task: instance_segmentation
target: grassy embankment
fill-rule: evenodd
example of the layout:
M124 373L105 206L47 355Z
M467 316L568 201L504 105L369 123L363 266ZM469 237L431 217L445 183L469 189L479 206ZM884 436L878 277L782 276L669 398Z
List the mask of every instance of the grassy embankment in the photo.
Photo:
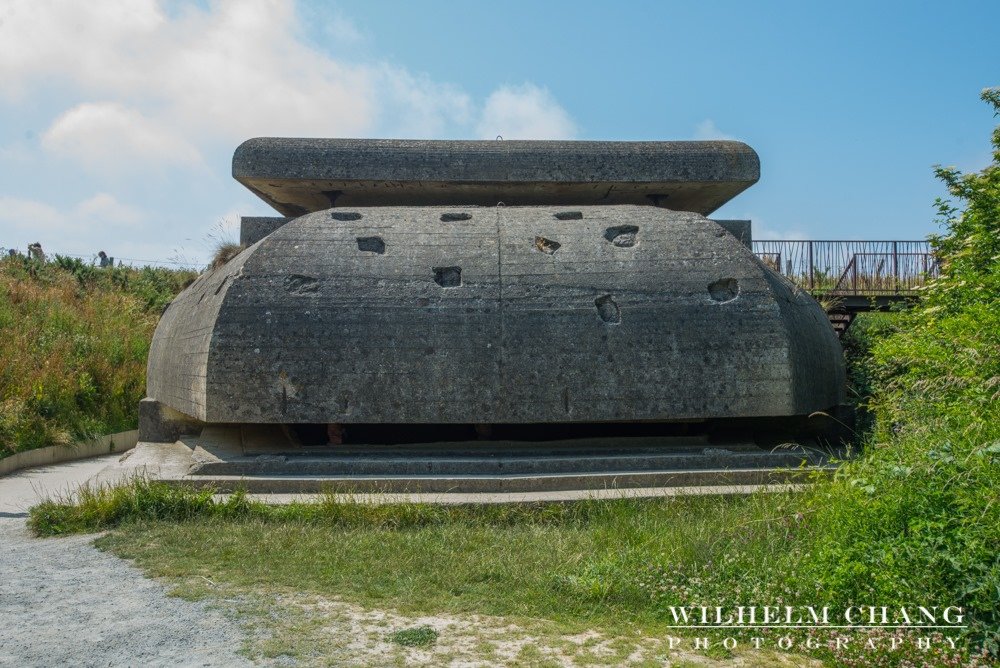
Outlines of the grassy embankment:
M341 600L414 613L480 613L514 619L548 620L562 630L600 629L617 639L618 654L586 659L617 662L643 638L665 637L670 605L790 604L844 608L851 605L963 607L967 628L961 635L974 652L1000 650L1000 207L1000 127L993 136L995 162L981 173L964 176L950 170L938 170L962 210L940 203L944 235L933 240L943 268L913 311L875 320L854 332L852 381L874 418L862 457L843 466L837 477L800 494L521 506L514 508L441 508L405 504L378 508L338 502L270 509L238 497L222 505L207 496L139 483L123 490L89 493L78 504L48 503L33 511L31 525L42 534L115 528L100 544L158 575L176 578L182 592L192 596L263 596L269 600L267 624L280 630L259 652L314 657L334 643L330 620L317 617L317 601ZM898 665L905 660L932 665L973 664L969 651L936 644L930 652L885 649L889 632L871 633L881 650L858 648L865 636L845 650L816 649L814 655L837 665ZM1000 92L983 94L1000 112ZM288 617L274 612L294 604L300 612Z
M29 449L69 443L137 426L137 403L144 395L146 358L153 329L163 308L195 274L189 271L123 267L99 269L73 259L58 257L45 264L22 257L0 258L0 458Z

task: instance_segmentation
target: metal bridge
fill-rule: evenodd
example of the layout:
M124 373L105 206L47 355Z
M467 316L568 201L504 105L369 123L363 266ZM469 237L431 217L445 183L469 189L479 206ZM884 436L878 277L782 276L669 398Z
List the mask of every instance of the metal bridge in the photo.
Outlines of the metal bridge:
M842 336L858 312L887 309L893 302L917 298L919 287L939 274L939 264L927 241L884 241L762 240L753 242L753 251L765 264L823 301L835 330Z

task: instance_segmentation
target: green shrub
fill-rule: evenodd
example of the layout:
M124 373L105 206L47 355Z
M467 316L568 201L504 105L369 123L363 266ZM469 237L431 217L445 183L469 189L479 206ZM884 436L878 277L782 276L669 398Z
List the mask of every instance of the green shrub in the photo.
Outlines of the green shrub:
M136 427L138 402L144 395L146 358L153 330L161 311L179 291L195 277L194 272L132 267L97 268L75 259L58 256L46 264L20 256L0 258L0 458L24 450L76 441Z
M843 337L842 342L846 360L848 401L857 408L857 420L855 428L859 440L864 439L874 428L871 402L876 388L876 372L872 351L876 343L886 338L899 329L901 322L899 313L872 312L859 314Z
M964 206L961 210L942 200L937 203L946 233L931 240L942 267L941 276L929 284L918 307L898 316L897 326L873 343L859 383L866 383L877 422L866 455L844 467L832 485L818 488L811 501L816 511L810 558L801 564L806 579L814 580L827 598L842 603L958 605L967 610L974 639L996 655L1000 649L1000 130L993 132L994 162L980 173L963 175L953 169L937 168L937 174ZM1000 90L986 90L982 96L1000 113Z

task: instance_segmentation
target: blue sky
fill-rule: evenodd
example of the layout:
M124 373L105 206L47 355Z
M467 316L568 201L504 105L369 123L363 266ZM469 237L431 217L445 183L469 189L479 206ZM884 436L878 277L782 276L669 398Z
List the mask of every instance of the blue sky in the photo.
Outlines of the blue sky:
M920 238L935 231L933 200L944 193L931 172L936 163L980 170L990 160L988 134L997 121L977 96L984 86L1000 85L1000 52L995 41L1000 2L543 2L295 2L291 0L74 2L6 0L0 10L0 246L20 247L37 240L50 251L91 255L102 248L119 257L204 262L221 225L232 233L235 215L268 214L268 209L229 177L229 159L240 140L254 135L623 139L630 140L733 138L748 142L761 156L762 180L715 215L754 219L756 238Z

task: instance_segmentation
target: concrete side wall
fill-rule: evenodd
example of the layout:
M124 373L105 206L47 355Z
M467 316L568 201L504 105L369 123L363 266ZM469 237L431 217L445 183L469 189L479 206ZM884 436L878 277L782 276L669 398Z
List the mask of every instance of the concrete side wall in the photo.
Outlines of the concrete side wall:
M712 221L718 224L735 237L748 248L752 249L752 221L746 220L712 219Z
M244 216L240 218L240 244L247 247L259 241L292 219L285 217L248 217Z
M793 387L796 414L805 415L817 410L828 410L818 406L832 408L845 402L846 373L843 353L838 337L831 326L825 312L807 292L797 287L784 277L768 269L755 257L764 271L763 275L766 279L780 311L780 321L785 329L785 337L788 343L788 361Z
M138 430L129 430L66 446L53 446L22 452L0 459L0 476L22 469L122 452L133 448L137 443L139 434Z
M206 414L206 384L209 347L215 331L217 316L234 277L238 276L254 247L250 247L222 267L205 273L173 300L161 317L152 340L147 366L147 397L186 415L204 421Z
M140 438L143 442L160 443L172 443L185 434L199 434L204 424L160 402L150 398L144 398L139 405L139 432Z
M161 323L164 338L184 352L183 335L169 333L180 324L190 334L214 327L214 334L197 340L197 352L151 353L150 384L172 400L149 394L178 410L209 422L517 422L685 419L793 415L831 408L843 398L842 350L818 305L809 296L788 291L735 237L702 216L645 206L495 208L393 207L318 212L291 221L233 261L242 267L225 286L217 276L190 288L172 323ZM185 386L171 367L178 356L195 385ZM203 307L195 301L217 289L224 302ZM186 410L180 406L185 389L194 396ZM173 381L152 380L167 373Z

